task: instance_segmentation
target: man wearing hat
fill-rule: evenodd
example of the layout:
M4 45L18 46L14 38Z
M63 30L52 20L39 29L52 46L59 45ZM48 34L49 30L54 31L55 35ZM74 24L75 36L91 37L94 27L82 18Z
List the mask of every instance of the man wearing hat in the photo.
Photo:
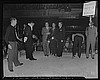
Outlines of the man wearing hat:
M90 21L89 25L90 26L86 28L86 32L87 42L86 47L87 45L86 50L86 58L90 57L89 56L89 48L91 44L92 53L91 55L92 59L94 59L95 51L95 45L97 34L97 27L94 26L92 21L91 23Z

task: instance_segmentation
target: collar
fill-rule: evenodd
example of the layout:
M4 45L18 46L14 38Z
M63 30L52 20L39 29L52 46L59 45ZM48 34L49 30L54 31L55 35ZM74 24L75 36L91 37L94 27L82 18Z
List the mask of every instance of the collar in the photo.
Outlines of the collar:
M48 29L46 28L48 31L49 29L48 27Z
M17 26L15 25L11 24L12 27Z
M62 27L59 27L60 30Z
M31 28L32 31L33 29L33 28L31 24L29 22L28 24Z

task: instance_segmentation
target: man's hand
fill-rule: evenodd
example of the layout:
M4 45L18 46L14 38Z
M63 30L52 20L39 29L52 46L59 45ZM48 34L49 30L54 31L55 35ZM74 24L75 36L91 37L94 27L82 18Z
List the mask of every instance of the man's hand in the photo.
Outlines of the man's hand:
M60 41L63 42L63 40Z
M37 38L34 34L32 37L37 39Z
M22 38L19 40L22 41Z
M82 45L84 42L83 40Z
M50 43L50 41L47 42Z
M12 49L12 47L9 43L8 45L8 48L11 49Z
M48 36L50 33L47 33Z
M54 37L51 38L54 39Z
M34 38L35 38L35 35L31 36Z
M27 40L27 37L24 37L24 42L28 41Z

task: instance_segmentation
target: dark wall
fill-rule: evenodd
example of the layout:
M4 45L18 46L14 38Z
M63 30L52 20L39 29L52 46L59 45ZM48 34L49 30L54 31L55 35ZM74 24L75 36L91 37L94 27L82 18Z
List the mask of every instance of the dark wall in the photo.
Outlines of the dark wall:
M37 36L40 40L42 36L41 33L42 27L44 27L46 21L49 22L50 27L53 21L54 23L55 21L56 25L57 25L59 21L62 21L63 23L64 28L65 26L66 32L66 36L70 34L74 31L74 32L77 31L85 31L85 30L88 25L88 19L90 18L86 18L74 19L64 19L52 17L53 18L44 18L40 17L42 18L38 17L38 18L24 17L20 18L22 17L16 19L18 19L18 24L20 27L20 34L22 32L23 24L27 24L28 22L33 21L35 23L34 30L36 32L34 32L36 36ZM4 36L7 28L10 23L10 22L9 18L4 18L3 21L3 34ZM78 26L75 28L69 26L71 26ZM73 31L71 32L69 34L69 31Z

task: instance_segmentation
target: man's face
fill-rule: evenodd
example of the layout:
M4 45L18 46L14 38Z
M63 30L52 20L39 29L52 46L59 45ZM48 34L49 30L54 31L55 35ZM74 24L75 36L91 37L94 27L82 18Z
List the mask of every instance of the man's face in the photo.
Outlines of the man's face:
M46 21L45 26L48 27L49 27L49 25Z
M15 26L17 24L17 20L15 19L16 20L12 20L11 23Z
M54 28L55 30L55 25L56 27L55 23L52 23L53 30Z
M34 23L31 23L32 28L34 25Z
M62 23L60 21L58 24L59 27L62 27Z
M55 23L52 23L52 26L55 27L56 26Z

